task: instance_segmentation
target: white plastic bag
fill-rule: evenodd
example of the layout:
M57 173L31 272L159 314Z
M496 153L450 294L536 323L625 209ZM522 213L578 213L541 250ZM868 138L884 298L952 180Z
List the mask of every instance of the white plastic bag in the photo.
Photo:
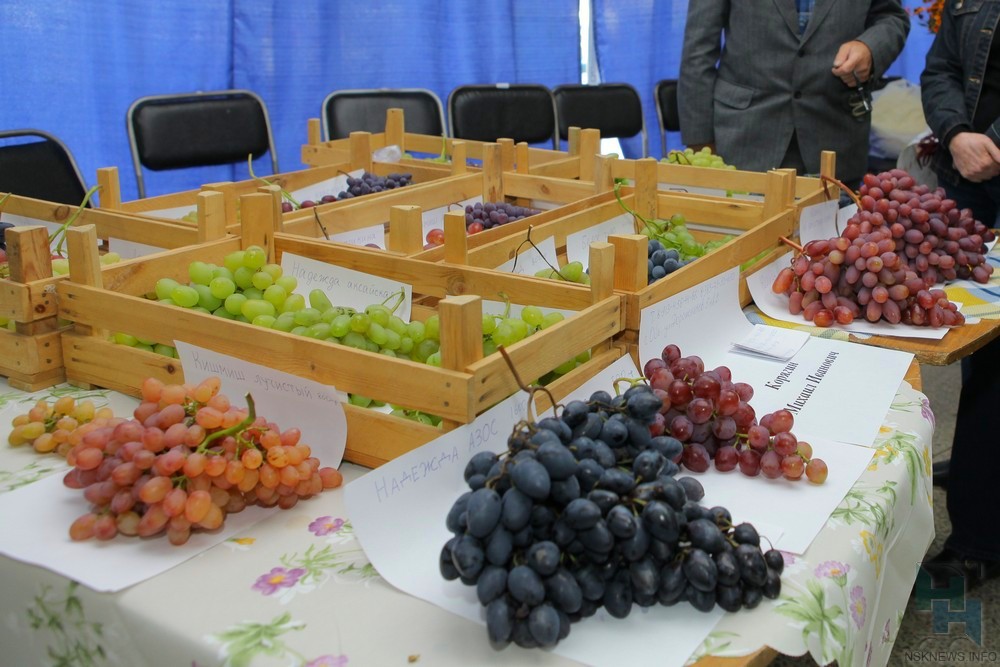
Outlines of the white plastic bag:
M927 127L921 104L920 87L903 79L889 82L882 90L873 93L873 104L869 154L884 159L896 159L915 137L925 131Z

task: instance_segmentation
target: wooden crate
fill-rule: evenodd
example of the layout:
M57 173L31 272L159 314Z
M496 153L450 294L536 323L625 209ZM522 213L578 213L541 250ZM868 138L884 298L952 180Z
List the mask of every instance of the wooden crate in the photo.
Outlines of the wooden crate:
M64 381L65 376L60 336L65 327L57 316L56 284L66 277L53 275L49 231L42 223L62 224L76 211L77 207L12 195L4 201L1 218L18 223L33 222L39 224L16 227L6 230L10 278L0 280L0 316L14 323L14 329L0 328L0 374L7 376L10 386L27 391L35 391ZM94 209L83 209L74 225L92 225L101 239L117 239L169 248L192 244L205 239L206 229L187 228Z
M421 220L422 211L443 208L476 197L492 202L506 201L520 205L546 207L542 212L511 225L497 227L469 236L467 242L470 247L481 246L527 224L538 225L566 214L582 210L586 200L594 193L595 183L524 175L502 169L502 146L494 143L482 145L483 169L438 180L425 186L400 188L376 198L364 197L318 208L314 211L299 211L283 215L283 231L312 238L322 238L338 233L385 224L387 247L391 250L433 261L443 252L425 251ZM612 187L609 179L597 182L607 189Z
M399 146L405 154L442 155L457 169L467 169L467 160L482 160L484 147L493 142L447 138L439 136L406 132L403 109L387 109L385 132L371 134L366 132L351 133L350 138L334 140L325 142L321 141L321 125L319 119L309 119L307 126L307 143L302 146L301 157L304 164L319 166L341 163L361 154L370 155L372 151L388 146ZM555 169L559 173L559 167L545 167L553 163L563 163L569 156L566 152L532 147L525 143L516 144L510 139L497 139L503 150L504 171L515 169L515 163L524 174L536 169ZM399 164L408 168L427 162L404 158ZM358 144L355 135L364 143Z
M779 253L781 248L780 236L790 237L795 233L796 213L791 204L793 176L786 171L773 171L768 176L768 201L760 203L657 191L655 180L657 165L653 159L638 161L636 187L621 189L622 202L645 218L667 218L676 213L684 215L694 236L702 242L728 234L736 238L666 277L647 286L647 238L641 235L613 236L608 239L615 247L615 290L625 298L625 330L633 335L638 331L640 310L730 268L745 263L763 253ZM531 225L531 218L504 226L504 237L470 248L461 231L464 222L457 216L446 221L446 240L443 248L419 254L418 258L486 268L497 267L510 260L523 245L529 233L535 243L552 237L561 263L565 262L567 237L618 217L625 213L613 192L606 192L575 203L574 211L538 225Z
M601 277L590 289L473 268L430 264L393 253L324 242L275 231L273 198L265 193L242 197L243 234L98 270L96 254L88 252L92 230L78 231L73 237L71 280L59 284L60 315L76 324L62 339L68 380L78 384L103 386L135 395L144 377L153 376L177 382L183 376L180 361L110 343L100 330L112 322L128 328L128 333L167 344L180 339L258 364L264 358L272 367L334 386L343 391L369 396L443 417L449 425L464 423L518 389L506 364L498 353L482 359L480 294L490 299L502 291L514 302L576 310L580 313L509 347L508 353L524 378L539 377L572 356L589 349L599 353L611 349L611 340L622 328L622 298L612 290L613 250L607 243L594 248L593 261ZM276 262L285 251L412 284L414 293L440 300L442 368L430 366L280 332L158 303L143 297L161 276L184 280L188 264L195 259L219 264L228 253L251 245L264 246ZM374 466L435 438L441 430L369 410L346 406L349 426L347 460ZM113 356L113 368L106 361Z

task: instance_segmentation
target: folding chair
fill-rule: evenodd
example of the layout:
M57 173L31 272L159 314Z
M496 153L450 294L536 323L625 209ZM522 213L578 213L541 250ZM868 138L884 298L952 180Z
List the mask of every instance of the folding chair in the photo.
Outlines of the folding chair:
M325 140L347 138L352 131L384 132L387 109L402 108L404 113L405 130L412 133L443 136L445 131L444 115L441 101L435 93L427 89L407 88L393 89L384 88L343 90L332 92L323 101L321 118Z
M269 151L274 173L278 173L278 163L267 110L263 100L252 92L244 90L225 90L184 94L150 96L141 98L132 103L127 112L127 127L140 198L146 196L143 167L155 171L246 162L248 154L257 159Z
M495 141L500 138L510 138L517 142L538 143L551 142L554 149L558 148L555 105L551 91L545 86L534 84L497 84L493 85L468 85L456 87L448 96L449 135L455 138L483 141Z
M661 156L667 156L667 145L666 132L680 132L680 127L677 92L678 81L674 79L665 79L656 83L654 93L661 137Z
M583 129L599 129L602 138L628 138L642 134L642 158L648 155L648 140L639 93L631 85L622 83L610 83L597 85L569 84L557 86L552 90L556 105L560 140L568 138L568 128L574 126Z
M8 192L22 196L78 206L86 195L87 187L71 153L64 143L52 134L34 129L0 130L0 194Z

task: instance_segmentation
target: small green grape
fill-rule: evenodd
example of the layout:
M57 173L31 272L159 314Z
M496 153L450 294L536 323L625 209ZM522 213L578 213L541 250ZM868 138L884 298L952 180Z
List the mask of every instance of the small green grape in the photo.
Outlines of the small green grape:
M252 286L261 290L265 290L273 284L274 280L272 276L268 273L263 271L257 271L252 275L251 282Z
M189 264L188 273L190 279L192 283L204 285L208 285L211 281L213 277L213 273L214 265L209 264L201 261L194 261Z
M191 287L195 289L199 296L197 305L202 307L210 311L212 311L222 305L223 301L221 298L218 298L213 295L209 286L204 284L195 284Z
M233 271L233 280L240 289L247 289L253 285L253 279L254 271L248 267L242 266Z
M294 320L297 325L304 326L311 326L319 322L321 314L319 311L313 308L304 308L294 312Z
M272 284L263 290L263 299L273 304L279 310L289 295L281 286Z
M365 308L365 313L375 322L384 327L387 326L392 315L391 311L386 307L380 304L376 304L374 305L370 305Z
M137 345L138 341L136 337L126 333L118 332L112 335L114 343L128 346L132 346Z
M367 331L370 325L370 319L368 315L360 313L351 316L351 322L350 327L352 331L359 333L363 333Z
M550 312L544 316L542 324L540 326L541 329L546 329L564 320L565 318L563 314L559 312Z
M439 351L428 356L425 363L429 365L437 367L441 367L441 355Z
M407 336L412 340L414 344L418 344L425 339L425 326L423 322L419 321L412 321L407 326Z
M161 300L170 298L174 289L181 285L179 282L170 278L161 278L156 282L154 290L157 298Z
M290 332L295 327L294 316L292 313L280 313L277 317L272 325L273 329L285 332Z
M380 346L384 346L388 339L387 330L380 324L372 319L366 332L369 339Z
M279 278L283 276L283 271L280 265L272 263L268 263L261 267L260 271L267 273L273 280L277 280Z
M272 315L268 315L259 315L251 319L252 325L264 328L273 328L274 323L276 322L276 318Z
M521 319L528 324L535 327L540 326L544 318L544 313L538 306L525 306L522 310L521 315Z
M340 314L335 317L331 323L331 335L341 338L350 331L351 315L345 314Z
M294 276L288 275L283 275L275 279L274 284L282 286L290 295L297 288L298 284L297 280Z
M388 321L387 328L392 331L401 336L406 334L408 330L408 324L397 316L391 315Z
M560 272L566 280L576 283L579 283L584 270L583 264L578 261L572 261L562 268Z
M440 323L438 315L432 315L424 321L425 329L425 337L429 339L436 340L440 340Z
M390 329L386 329L385 331L387 339L383 345L386 349L395 350L399 349L401 345L402 337L394 331Z
M193 287L182 285L178 285L171 293L170 297L176 305L188 308L194 307L199 302L199 294Z
M251 246L245 250L243 261L243 266L255 271L263 267L267 262L267 258L265 250L258 246Z
M209 284L209 288L213 296L219 299L224 299L236 292L236 284L230 277L222 276L217 276L212 279Z
M280 308L281 312L294 312L302 309L305 307L306 303L305 297L299 294L294 294L288 291L288 295L284 302ZM287 287L283 286L287 292Z
M243 294L249 299L263 300L263 291L253 287L243 290Z
M273 317L277 314L276 310L272 304L262 299L252 299L248 298L243 304L241 310L241 314L249 320L252 321L257 317L261 315L268 315Z
M244 265L244 259L245 251L241 250L227 254L224 260L224 267L234 274L236 270Z
M167 357L172 358L177 358L177 352L175 348L171 346L164 344L158 344L153 345L152 351L157 354Z

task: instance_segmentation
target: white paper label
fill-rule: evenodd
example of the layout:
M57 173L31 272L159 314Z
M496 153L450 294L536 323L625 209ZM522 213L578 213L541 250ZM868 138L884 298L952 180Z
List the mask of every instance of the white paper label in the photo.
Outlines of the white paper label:
M296 278L298 282L297 293L307 294L314 289L323 290L332 303L339 306L347 306L363 310L366 306L379 303L391 298L402 289L404 294L401 304L395 309L394 314L408 323L411 316L412 296L412 286L404 283L334 265L286 252L282 254L281 264L283 272Z
M821 239L825 240L838 236L838 226L839 204L838 200L831 200L803 208L800 214L799 225L800 242L804 245L812 240Z
M380 224L360 229L331 234L329 240L353 245L362 246L369 244L373 244L382 249L385 249L385 230L383 225Z
M627 235L636 233L634 220L632 214L624 213L609 220L586 229L567 235L566 241L567 257L569 262L578 261L582 263L585 268L589 267L589 260L590 244L594 242L606 242L610 235Z
M548 237L540 241L534 242L534 246L528 243L523 243L517 256L497 267L498 271L523 275L535 276L537 272L559 266L554 238Z
M744 351L778 359L786 360L795 355L808 340L810 336L807 332L763 325L755 325L748 335L741 339L733 342L734 347Z

